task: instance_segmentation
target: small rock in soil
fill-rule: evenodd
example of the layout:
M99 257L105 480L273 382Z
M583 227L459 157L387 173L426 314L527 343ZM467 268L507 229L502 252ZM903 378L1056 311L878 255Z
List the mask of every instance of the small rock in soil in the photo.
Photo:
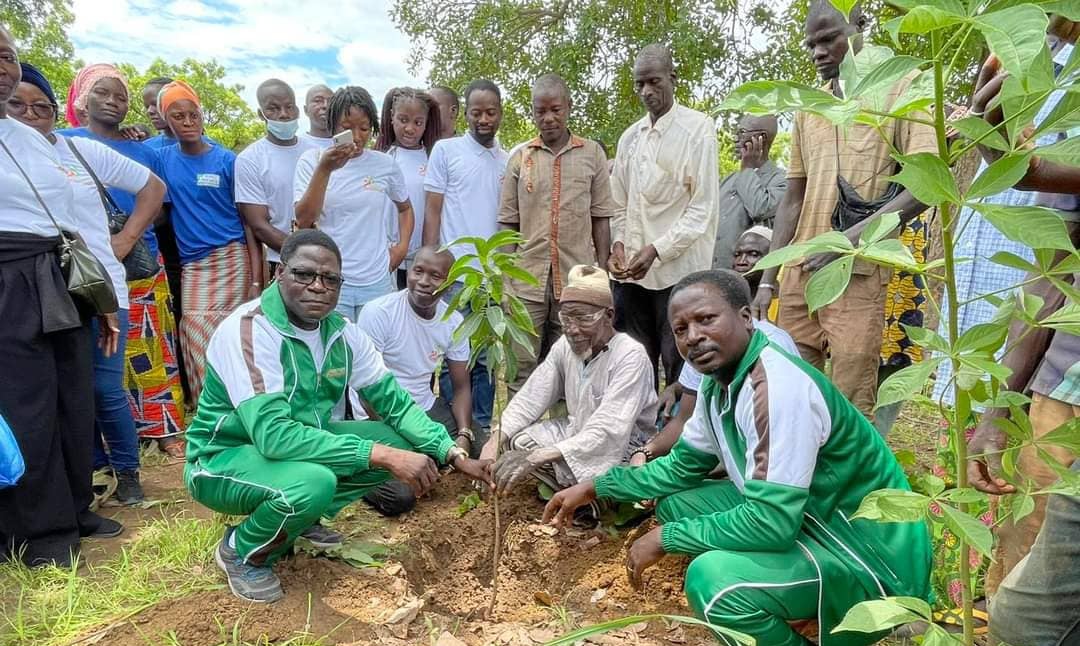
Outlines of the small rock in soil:
M538 603L542 605L550 607L554 602L552 596L546 591L538 591L534 593L534 600Z
M434 646L467 646L466 643L457 638L448 631L444 631L439 637Z
M605 597L607 593L606 589L600 588L602 589L598 589L591 595L590 600L591 603L596 604Z
M387 624L401 624L406 626L414 620L425 603L422 599L413 599L403 606L394 611L384 623Z

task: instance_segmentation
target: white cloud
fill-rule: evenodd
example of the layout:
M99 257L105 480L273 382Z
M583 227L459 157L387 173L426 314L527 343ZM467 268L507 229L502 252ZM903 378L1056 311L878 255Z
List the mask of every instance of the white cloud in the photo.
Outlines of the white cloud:
M332 87L347 83L366 86L379 103L386 90L396 85L424 85L424 72L414 76L408 69L409 42L395 27L388 14L392 0L325 0L314 4L300 0L172 0L164 3L147 0L74 0L75 21L70 33L77 55L86 62L128 62L142 68L157 58L176 63L188 57L202 60L215 59L227 69L226 82L244 85L243 98L255 108L255 89L262 80L276 76L292 84L301 99L309 86L323 81Z

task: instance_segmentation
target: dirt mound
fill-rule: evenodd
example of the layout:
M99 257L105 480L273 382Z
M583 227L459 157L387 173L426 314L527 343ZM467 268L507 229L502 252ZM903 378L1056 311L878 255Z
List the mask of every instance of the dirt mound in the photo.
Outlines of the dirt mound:
M535 646L580 626L634 614L690 614L681 590L687 559L668 557L646 574L646 591L636 592L627 583L624 564L628 540L648 529L644 526L630 534L572 529L557 533L538 522L544 506L531 487L523 487L502 501L505 544L495 617L485 618L492 578L491 553L494 526L492 510L486 502L463 514L460 502L475 490L463 476L450 474L442 478L434 493L420 502L415 511L396 521L380 521L384 529L371 535L370 518L351 520L367 512L345 513L336 526L359 539L384 543L389 553L384 566L358 569L343 562L301 554L284 560L276 568L287 596L270 607L244 603L223 588L154 607L109 630L100 642L118 646L178 643L187 646L212 646L237 643L232 636L236 630L242 642L278 645L307 632L328 644L398 646L421 644ZM597 644L713 644L702 632L652 622L597 639Z

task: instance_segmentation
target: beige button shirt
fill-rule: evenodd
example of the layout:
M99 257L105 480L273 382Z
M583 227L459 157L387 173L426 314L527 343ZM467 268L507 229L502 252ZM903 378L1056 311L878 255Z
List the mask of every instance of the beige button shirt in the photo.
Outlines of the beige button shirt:
M515 293L522 299L544 303L550 275L554 299L559 299L569 271L575 265L597 263L592 234L593 218L609 218L613 212L606 158L598 143L572 135L566 146L558 152L550 150L539 137L515 149L511 155L503 180L498 219L498 223L515 225L527 240L520 250L522 266L540 281L539 287L514 282Z
M673 285L689 273L710 268L718 220L718 158L716 128L712 118L677 103L653 124L648 115L628 128L620 138L611 183L615 208L612 224L612 242L623 242L628 262L639 250L651 243L659 257L639 284L648 289L659 290Z

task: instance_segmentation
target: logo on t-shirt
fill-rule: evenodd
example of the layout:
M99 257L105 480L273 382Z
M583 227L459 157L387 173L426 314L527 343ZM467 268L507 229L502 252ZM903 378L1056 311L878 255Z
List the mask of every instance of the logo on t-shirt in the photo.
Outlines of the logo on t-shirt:
M418 167L417 174L422 177L426 176L427 163L423 163Z
M361 183L363 190L385 192L386 188L384 183L376 180L373 176L365 176Z
M200 187L220 188L221 184L221 176L213 173L199 173L196 177L196 185Z

